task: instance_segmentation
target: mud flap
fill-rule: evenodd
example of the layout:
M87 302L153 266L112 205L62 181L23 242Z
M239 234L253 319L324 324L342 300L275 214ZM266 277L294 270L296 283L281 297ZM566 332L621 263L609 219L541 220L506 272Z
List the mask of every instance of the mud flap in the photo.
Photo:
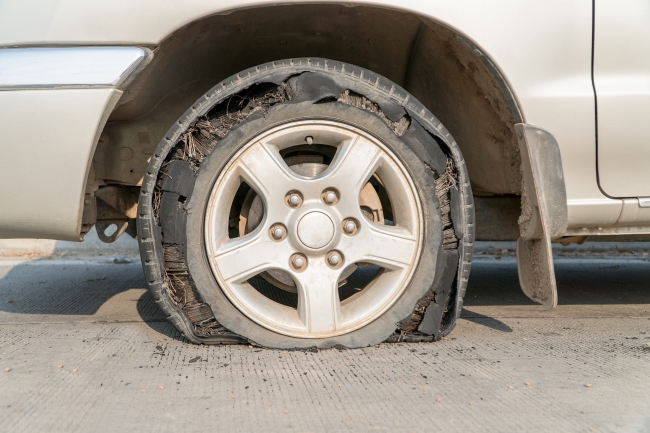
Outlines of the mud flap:
M557 292L551 246L551 241L564 235L568 225L567 200L560 151L556 140L550 133L534 126L525 124L515 124L522 162L522 213L519 219L520 237L517 242L517 262L520 285L523 291L530 299L551 309L557 305Z

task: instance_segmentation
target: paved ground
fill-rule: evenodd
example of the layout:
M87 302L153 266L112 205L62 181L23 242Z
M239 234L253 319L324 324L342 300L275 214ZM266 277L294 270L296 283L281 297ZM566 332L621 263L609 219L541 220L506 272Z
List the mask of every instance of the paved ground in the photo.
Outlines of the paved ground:
M523 432L650 432L650 263L641 259L557 259L560 306L550 313L532 304L519 293L514 259L481 258L475 262L463 318L448 340L437 343L384 345L358 350L333 350L311 353L262 350L245 346L204 347L187 344L160 316L145 289L139 263L113 264L109 261L45 260L22 263L0 260L0 432L173 431L177 432L374 431Z

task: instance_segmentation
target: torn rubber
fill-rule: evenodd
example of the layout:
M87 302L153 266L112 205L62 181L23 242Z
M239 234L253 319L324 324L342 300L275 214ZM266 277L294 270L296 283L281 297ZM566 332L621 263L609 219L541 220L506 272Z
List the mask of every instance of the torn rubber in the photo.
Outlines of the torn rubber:
M162 169L175 170L178 161L185 162L193 172L197 172L202 161L226 134L245 120L263 116L268 107L294 99L301 100L300 84L317 75L308 72L322 70L339 72L344 83L345 79L363 83L366 87L362 93L345 92L347 88L339 86L342 92L322 91L318 94L318 85L312 93L324 101L332 99L370 111L377 116L402 138L416 140L417 134L428 134L444 147L444 152L436 146L421 145L422 160L429 163L436 174L446 174L448 159L459 175L458 189L448 188L440 202L447 196L451 210L449 216L454 237L448 235L447 252L457 248L454 258L455 267L446 263L444 272L439 272L426 299L416 306L410 328L417 331L397 331L403 341L423 341L429 338L437 339L450 331L460 310L469 271L473 241L473 210L469 185L462 158L456 144L443 126L418 102L408 96L404 90L371 72L339 63L320 59L296 59L264 65L241 73L214 87L207 95L224 92L229 94L210 107L206 107L201 98L170 131L157 150L152 162L149 176L145 181L141 201L142 209L150 209L153 221L158 222L163 204L166 210L173 200L164 198L166 192L184 196L189 186L174 186L159 175ZM147 242L152 242L165 252L165 272L160 272L171 298L175 300L192 324L190 339L197 342L234 342L233 337L217 323L210 324L205 308L197 307L203 303L195 290L187 291L193 284L191 279L179 282L179 272L172 278L166 274L179 263L171 258L182 257L182 248L175 245L165 233L139 221L138 230L145 234L141 247L145 269L156 275L155 266L146 259L152 257ZM256 74L274 67L274 73L266 76L263 83L255 82ZM441 326L437 333L428 325L438 315L442 315ZM373 103L377 94L399 104ZM439 289L437 285L452 278L453 284L447 291ZM224 339L203 339L211 333L210 328ZM236 92L228 93L230 88L240 88ZM173 321L180 330L184 325ZM440 164L442 158L445 164L444 171ZM197 119L186 123L184 119ZM158 235L151 238L152 231ZM149 282L157 279L148 277ZM433 332L430 336L423 332Z

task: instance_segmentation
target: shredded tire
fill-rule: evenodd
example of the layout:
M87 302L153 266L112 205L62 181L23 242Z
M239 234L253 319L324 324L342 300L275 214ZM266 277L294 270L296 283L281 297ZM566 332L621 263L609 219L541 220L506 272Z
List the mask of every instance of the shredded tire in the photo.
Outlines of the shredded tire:
M267 64L243 72L220 83L193 105L169 131L159 145L151 161L141 192L138 214L138 231L141 254L148 286L155 300L170 320L189 341L208 344L226 344L247 341L220 324L209 305L203 301L188 269L186 247L183 233L186 215L185 200L189 198L194 181L203 161L232 129L249 119L263 116L275 105L290 102L298 96L290 83L291 78L302 73L321 70L337 74L367 89L363 95L346 88L329 98L371 113L383 121L397 137L401 137L412 128L435 139L445 150L447 155L443 170L428 167L435 181L435 192L440 208L443 232L439 267L446 269L444 279L433 283L431 288L415 305L411 315L395 325L395 332L386 341L435 341L450 333L460 312L470 269L474 235L472 195L465 165L457 145L442 124L418 102L402 89L382 77L357 67L321 59L295 59ZM392 113L386 114L373 95L386 99L402 107L404 115L397 117ZM167 229L181 225L183 230Z

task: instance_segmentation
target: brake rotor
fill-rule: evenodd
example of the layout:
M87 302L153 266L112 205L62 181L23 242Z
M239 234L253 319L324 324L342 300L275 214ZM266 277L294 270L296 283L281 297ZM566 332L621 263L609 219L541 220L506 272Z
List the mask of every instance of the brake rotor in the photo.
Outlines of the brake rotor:
M264 216L264 206L261 199L254 190L250 189L243 202L239 220L239 235L243 236L254 231L261 222ZM317 155L297 155L285 159L286 164L296 173L307 178L313 178L324 172L329 166L323 163L323 156ZM359 201L362 212L369 220L384 225L384 216L381 201L370 180L362 190L359 196ZM272 285L292 293L297 293L296 283L286 271L272 269L258 274ZM352 264L344 269L338 282L339 287L345 284L349 276L358 268L357 264ZM372 181L381 183L378 178L373 177Z

